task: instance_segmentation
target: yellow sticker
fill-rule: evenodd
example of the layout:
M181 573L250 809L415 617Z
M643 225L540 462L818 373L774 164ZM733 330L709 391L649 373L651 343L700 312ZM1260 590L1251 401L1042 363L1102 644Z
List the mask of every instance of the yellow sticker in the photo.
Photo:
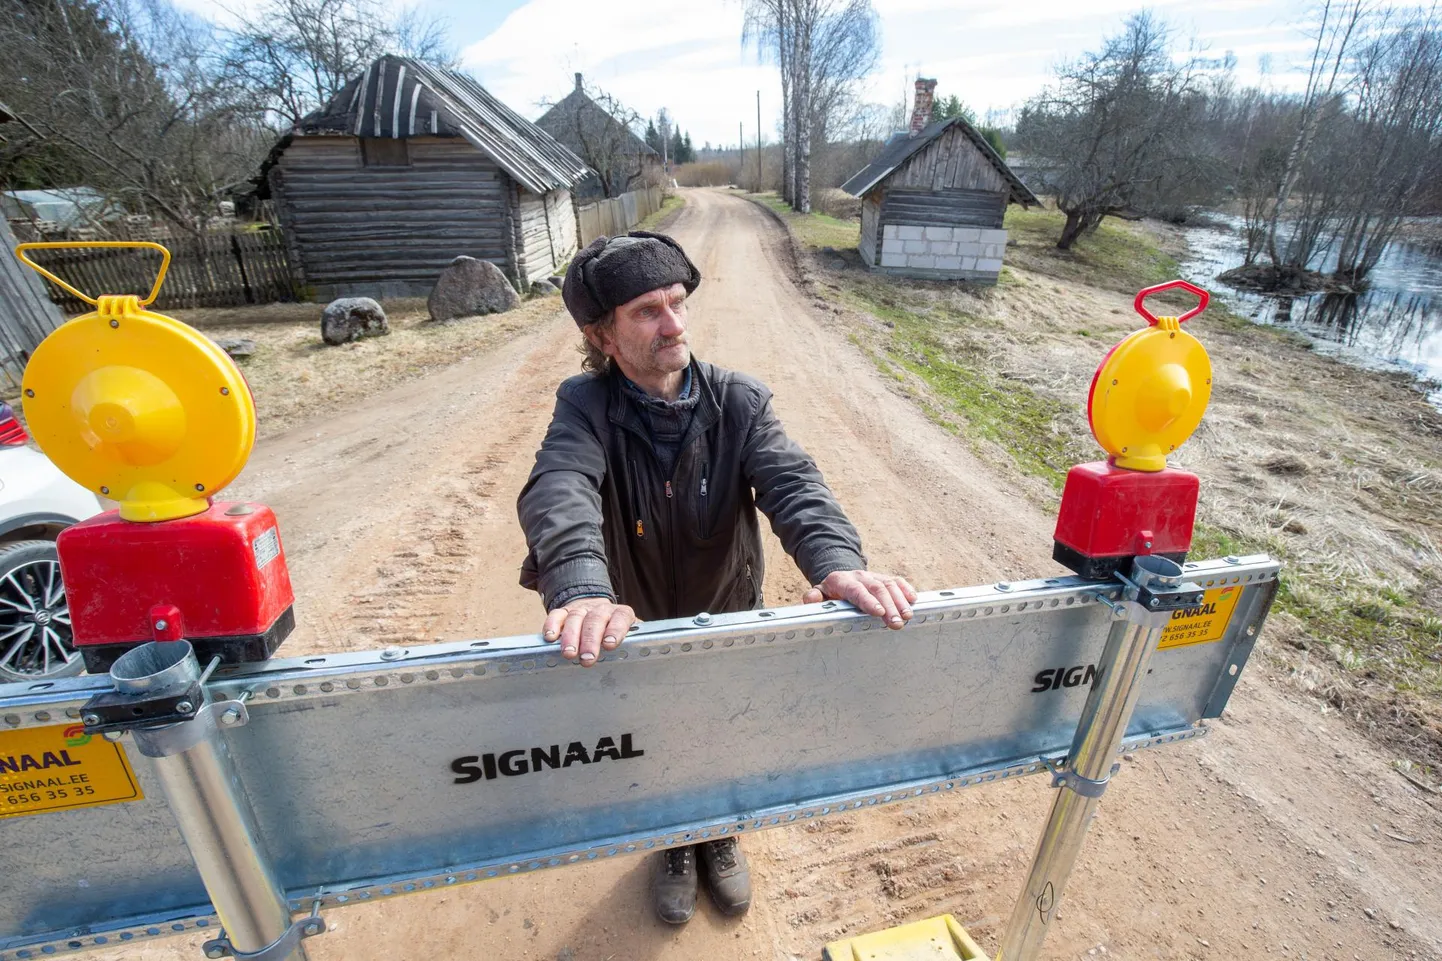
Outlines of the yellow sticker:
M83 725L63 725L0 733L0 818L135 800L143 797L137 780L121 745L85 733Z
M1217 641L1223 637L1242 590L1241 586L1229 586L1205 591L1202 604L1198 607L1184 609L1173 612L1171 622L1163 632L1158 650Z

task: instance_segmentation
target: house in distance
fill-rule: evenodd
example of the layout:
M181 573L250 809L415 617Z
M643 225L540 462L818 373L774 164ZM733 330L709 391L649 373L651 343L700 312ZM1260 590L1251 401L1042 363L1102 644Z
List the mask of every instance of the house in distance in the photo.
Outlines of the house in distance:
M591 174L585 163L569 149L494 98L471 77L406 58L385 55L345 86L329 103L300 122L275 145L262 168L257 197L273 199L292 263L317 300L346 296L425 296L454 257L465 255L494 262L520 291L555 272L577 249L577 223L570 189Z
M592 168L594 174L576 186L574 192L578 198L615 197L657 181L661 174L661 156L616 115L630 116L630 112L603 93L599 104L584 88L582 73L575 73L575 88L563 99L553 105L535 121L536 125L566 146Z
M850 178L841 189L863 200L859 251L864 262L874 270L909 277L994 284L1000 274L1007 237L1002 221L1009 203L1041 204L975 128L962 117L930 122L936 80L920 78L917 82L910 131L895 134L872 162Z

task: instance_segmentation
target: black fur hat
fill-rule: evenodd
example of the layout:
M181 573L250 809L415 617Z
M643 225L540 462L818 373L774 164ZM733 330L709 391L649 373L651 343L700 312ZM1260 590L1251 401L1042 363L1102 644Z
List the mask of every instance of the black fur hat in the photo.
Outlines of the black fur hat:
M677 242L669 236L643 231L633 231L625 235L609 238L601 236L576 255L567 271L562 288L564 303L580 328L598 322L609 311L647 292L680 283L690 295L700 283L701 275Z

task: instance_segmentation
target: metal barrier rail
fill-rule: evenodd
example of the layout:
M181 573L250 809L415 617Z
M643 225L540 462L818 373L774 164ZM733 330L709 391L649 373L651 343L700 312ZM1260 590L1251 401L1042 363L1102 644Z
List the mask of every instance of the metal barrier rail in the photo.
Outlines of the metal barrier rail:
M207 688L210 701L242 701L232 720L217 720L255 818L255 836L296 910L323 908L692 842L1059 768L1069 752L1110 629L1119 586L1067 577L923 594L905 631L887 632L878 620L832 604L645 624L595 668L579 669L532 636L267 661L216 673ZM217 925L209 900L159 785L155 763L125 741L85 736L80 711L90 697L113 690L108 676L0 687L0 812L9 864L0 879L0 961L33 958ZM1186 565L1186 577L1207 591L1202 606L1176 614L1153 655L1122 752L1201 736L1199 721L1222 713L1276 592L1277 562L1258 556ZM67 797L38 799L13 800L28 781L57 780ZM684 724L654 702L686 706Z

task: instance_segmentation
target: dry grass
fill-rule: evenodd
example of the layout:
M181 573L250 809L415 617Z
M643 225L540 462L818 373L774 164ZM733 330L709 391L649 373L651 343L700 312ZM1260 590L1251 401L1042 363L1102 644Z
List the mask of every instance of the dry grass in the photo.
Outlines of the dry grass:
M672 174L678 186L689 187L723 186L733 183L739 171L733 165L720 161L711 161L707 162L695 162L677 166Z
M511 312L440 324L430 323L423 298L382 301L393 333L336 347L326 346L320 338L320 304L279 304L263 307L216 310L175 311L172 315L214 337L240 337L256 341L256 354L237 361L256 397L259 437L274 435L304 420L350 409L378 392L467 359L531 325L543 322L561 308L560 297L533 298Z

